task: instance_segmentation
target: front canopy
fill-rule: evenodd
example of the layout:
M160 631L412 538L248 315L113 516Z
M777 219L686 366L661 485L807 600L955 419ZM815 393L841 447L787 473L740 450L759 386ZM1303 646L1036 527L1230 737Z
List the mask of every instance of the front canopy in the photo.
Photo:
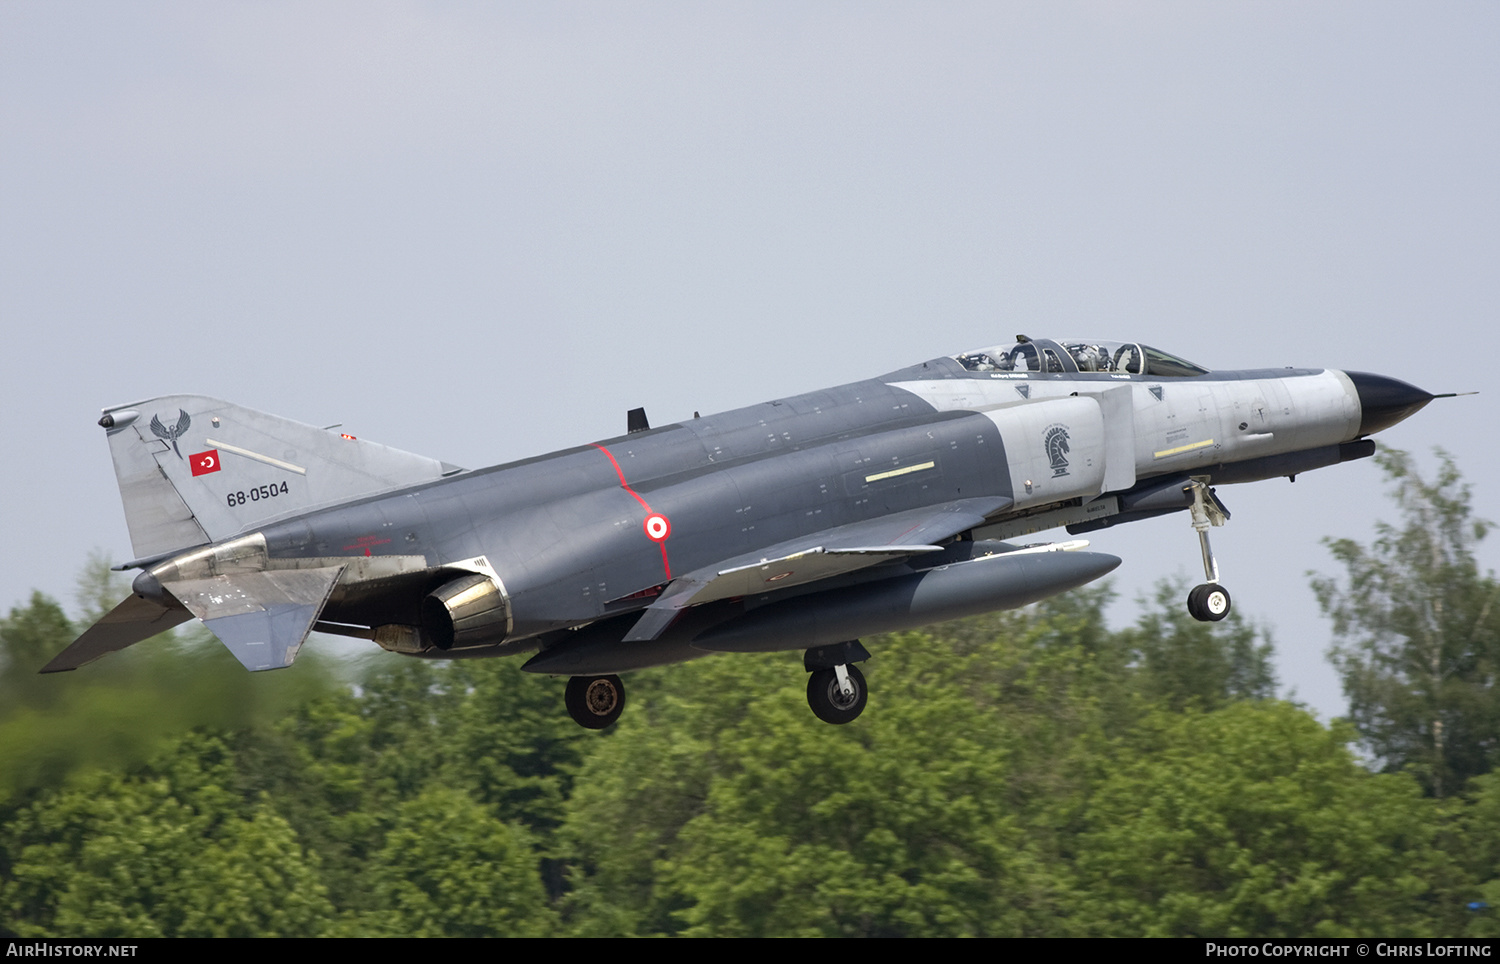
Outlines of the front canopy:
M1209 372L1204 368L1144 344L1092 339L1065 339L1055 341L1018 336L1017 344L983 349L954 356L965 369L976 372L1051 373L1105 373L1119 375L1140 375L1157 378L1198 376Z

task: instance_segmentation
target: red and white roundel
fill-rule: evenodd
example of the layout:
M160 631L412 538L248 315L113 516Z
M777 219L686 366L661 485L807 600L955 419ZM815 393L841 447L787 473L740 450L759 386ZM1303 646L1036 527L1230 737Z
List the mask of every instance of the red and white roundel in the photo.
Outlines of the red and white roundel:
M659 513L652 513L645 518L644 525L645 534L653 541L658 542L664 541L670 536L671 526L667 517Z

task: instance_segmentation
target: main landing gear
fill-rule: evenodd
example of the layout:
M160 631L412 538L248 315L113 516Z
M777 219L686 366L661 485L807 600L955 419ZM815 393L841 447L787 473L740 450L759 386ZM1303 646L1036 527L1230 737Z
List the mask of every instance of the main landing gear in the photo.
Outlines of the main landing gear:
M1223 620L1231 610L1230 594L1219 582L1219 570L1211 549L1208 533L1209 525L1222 526L1228 521L1229 512L1212 492L1207 483L1199 479L1191 479L1188 485L1192 496L1191 525L1198 533L1207 583L1196 586L1188 595L1187 610L1194 619L1205 622Z
M814 714L821 720L831 724L840 725L851 722L861 714L868 700L868 689L863 675L854 663L868 659L870 655L858 640L808 649L804 657L804 666L810 673L807 690L808 703Z
M623 684L617 675L592 677L576 676L569 679L565 694L565 705L572 719L583 727L596 730L607 728L617 721L625 705L625 694Z
M810 673L807 690L808 703L814 714L822 721L837 725L853 722L863 711L868 701L868 688L863 675L855 664L871 656L858 640L807 649L804 658L804 668ZM618 719L625 705L625 690L617 675L570 677L565 692L565 705L573 721L586 728L601 730L613 725Z

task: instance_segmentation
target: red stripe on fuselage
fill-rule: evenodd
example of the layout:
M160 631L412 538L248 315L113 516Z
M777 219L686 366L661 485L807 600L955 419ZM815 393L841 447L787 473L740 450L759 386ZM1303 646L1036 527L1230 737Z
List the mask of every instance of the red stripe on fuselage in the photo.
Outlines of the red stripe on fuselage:
M596 443L591 444L605 454L616 473L620 484L645 510L648 515L653 511L647 502L629 486L616 459L606 448ZM661 540L660 545L666 578L672 580L665 540Z

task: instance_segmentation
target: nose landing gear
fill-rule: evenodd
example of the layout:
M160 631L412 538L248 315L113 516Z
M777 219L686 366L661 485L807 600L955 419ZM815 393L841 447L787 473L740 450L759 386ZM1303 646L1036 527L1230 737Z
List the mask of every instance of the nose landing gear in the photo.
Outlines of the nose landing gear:
M1187 610L1194 619L1205 622L1223 620L1231 610L1230 594L1219 582L1219 570L1210 545L1208 530L1210 526L1223 526L1231 515L1214 494L1205 481L1196 478L1189 481L1188 486L1192 496L1191 525L1198 534L1207 582L1196 586L1188 595Z

